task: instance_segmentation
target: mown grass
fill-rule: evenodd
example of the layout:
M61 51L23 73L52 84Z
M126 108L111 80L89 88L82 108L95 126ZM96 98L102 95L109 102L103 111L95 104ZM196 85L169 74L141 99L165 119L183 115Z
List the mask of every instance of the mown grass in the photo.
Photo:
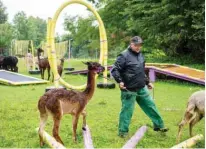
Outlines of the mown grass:
M38 99L44 92L46 87L54 85L52 83L39 85L29 85L14 87L12 86L0 85L0 148L39 148L39 139L35 128L37 128L39 124L39 113L37 107ZM97 88L92 99L87 106L87 122L91 130L94 147L101 148L121 148L130 137L135 133L137 129L143 125L152 125L151 121L150 121L137 104L131 122L129 136L124 139L118 137L117 135L119 114L121 107L120 96L120 92L118 88L109 90L110 89L99 89ZM199 85L171 80L166 81L164 80L158 80L155 84L154 96L156 104L164 120L166 126L170 129L168 133L165 134L154 132L150 127L143 138L137 146L139 148L170 148L175 144L178 127L178 124L183 116L188 98L195 91L204 89L204 87ZM83 148L83 140L81 127L82 123L82 118L80 118L77 131L78 139L78 143L72 143L72 120L70 115L65 115L62 120L60 130L60 134L67 148ZM64 75L63 78L72 85L80 85L86 82L86 76L76 75ZM194 134L201 134L205 135L205 128L204 119L194 127ZM80 61L74 60L69 67L74 67L77 69L82 69L86 68ZM20 73L27 74L26 68L23 61L20 59L19 67ZM189 138L188 125L183 129L183 134L181 140L185 140ZM52 125L52 121L50 117L46 127L46 131L51 134ZM193 147L200 148L205 148L204 140ZM101 82L102 80L98 78L97 82ZM34 76L40 78L39 74ZM46 145L43 147L47 148L50 147ZM68 67L67 62L64 67Z

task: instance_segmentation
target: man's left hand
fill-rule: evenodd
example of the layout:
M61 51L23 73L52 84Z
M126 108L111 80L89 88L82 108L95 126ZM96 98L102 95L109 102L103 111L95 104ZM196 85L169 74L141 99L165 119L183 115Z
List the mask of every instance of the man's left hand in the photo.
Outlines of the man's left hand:
M153 89L154 87L152 83L150 83L147 85L148 89Z

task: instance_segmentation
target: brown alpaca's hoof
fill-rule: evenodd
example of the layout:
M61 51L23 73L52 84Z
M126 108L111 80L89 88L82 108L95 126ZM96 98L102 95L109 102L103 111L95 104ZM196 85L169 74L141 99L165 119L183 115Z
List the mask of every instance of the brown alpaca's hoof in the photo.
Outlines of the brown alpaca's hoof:
M82 127L82 130L85 131L86 131L86 127Z
M42 147L46 144L44 142L40 142L40 147Z
M76 143L77 143L77 138L75 137L73 137L73 142Z
M61 143L64 147L64 143L62 142L58 142Z
M58 142L63 145L64 145L63 141L61 139L57 139L55 138L57 142Z

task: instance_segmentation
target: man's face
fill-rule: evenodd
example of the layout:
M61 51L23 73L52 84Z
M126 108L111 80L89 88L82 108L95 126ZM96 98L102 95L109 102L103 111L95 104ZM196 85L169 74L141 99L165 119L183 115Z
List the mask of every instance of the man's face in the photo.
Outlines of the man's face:
M130 46L133 51L138 52L139 52L142 46L141 42L140 44L130 43Z

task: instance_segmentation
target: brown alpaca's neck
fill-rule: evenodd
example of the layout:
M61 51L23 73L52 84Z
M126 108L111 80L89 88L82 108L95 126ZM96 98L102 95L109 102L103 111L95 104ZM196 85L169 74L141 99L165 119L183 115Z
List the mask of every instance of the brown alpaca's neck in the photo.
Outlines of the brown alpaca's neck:
M40 61L40 52L37 53L38 61Z
M86 96L87 98L85 99L90 100L92 98L95 88L95 73L91 71L89 71L88 74L87 82L87 86L85 90L83 92Z
M63 69L64 62L61 62L60 65Z

